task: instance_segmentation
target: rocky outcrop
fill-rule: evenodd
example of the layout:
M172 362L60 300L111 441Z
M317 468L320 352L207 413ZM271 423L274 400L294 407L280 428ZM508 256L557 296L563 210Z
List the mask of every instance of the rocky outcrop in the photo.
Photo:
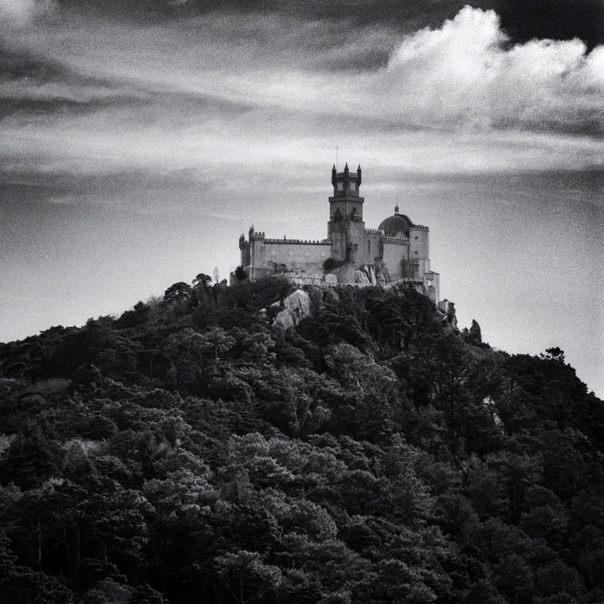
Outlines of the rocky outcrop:
M310 315L310 295L301 289L298 289L283 299L280 305L281 310L275 317L273 324L273 328L283 331L296 326L301 320Z
M455 306L453 302L449 302L448 308L447 311L447 319L449 323L449 324L453 329L457 329L458 323L457 325L457 320Z
M337 283L354 283L355 277L355 267L353 262L348 261L340 264L331 272L337 276Z
M437 309L443 318L443 323L453 328L453 329L457 329L457 321L455 307L454 303L446 299L438 302L437 305Z
M375 265L375 269L376 283L383 286L390 280L387 268L382 261L376 261Z
M477 321L473 319L470 329L469 329L467 341L472 344L479 345L477 344L482 344L481 328Z
M373 265L363 265L355 271L354 283L364 286L369 286L377 284L376 274L375 269Z

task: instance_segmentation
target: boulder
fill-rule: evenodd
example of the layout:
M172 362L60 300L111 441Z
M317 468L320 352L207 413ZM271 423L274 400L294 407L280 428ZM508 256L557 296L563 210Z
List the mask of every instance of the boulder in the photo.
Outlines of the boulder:
M295 326L306 317L310 315L310 296L303 289L298 289L285 298L281 304L282 310L276 316L273 322L273 328L284 331Z

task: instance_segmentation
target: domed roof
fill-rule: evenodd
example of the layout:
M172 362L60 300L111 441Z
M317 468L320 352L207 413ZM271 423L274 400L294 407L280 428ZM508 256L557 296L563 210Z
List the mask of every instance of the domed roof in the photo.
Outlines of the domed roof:
M415 224L405 215L399 214L397 205L395 209L395 214L387 218L380 223L378 229L384 231L385 235L390 236L399 236L403 235L408 237L410 229Z

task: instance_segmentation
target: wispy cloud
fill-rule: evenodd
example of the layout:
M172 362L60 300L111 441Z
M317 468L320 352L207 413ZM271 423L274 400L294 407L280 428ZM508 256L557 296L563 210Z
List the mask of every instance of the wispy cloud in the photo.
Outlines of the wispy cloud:
M0 131L10 142L3 151L4 164L21 169L28 164L44 170L71 170L84 173L125 169L198 170L204 180L209 170L221 171L235 164L262 171L291 160L312 163L330 161L335 144L360 150L374 163L432 172L566 168L581 169L599 164L600 143L594 138L599 120L604 47L588 52L581 41L534 41L510 46L494 12L467 7L439 26L406 34L371 24L360 28L351 21L319 21L290 16L249 14L236 17L223 13L139 23L68 13L58 14L42 27L30 22L26 34L7 36L14 56L22 56L25 63L6 77L1 94L11 113L0 126Z

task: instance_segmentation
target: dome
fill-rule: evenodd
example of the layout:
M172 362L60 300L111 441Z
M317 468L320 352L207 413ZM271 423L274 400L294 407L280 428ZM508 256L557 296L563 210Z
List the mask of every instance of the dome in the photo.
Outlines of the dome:
M396 208L394 215L387 218L380 223L378 229L384 231L385 235L390 236L400 236L402 235L408 237L410 229L414 224L407 216L398 213L398 208Z

